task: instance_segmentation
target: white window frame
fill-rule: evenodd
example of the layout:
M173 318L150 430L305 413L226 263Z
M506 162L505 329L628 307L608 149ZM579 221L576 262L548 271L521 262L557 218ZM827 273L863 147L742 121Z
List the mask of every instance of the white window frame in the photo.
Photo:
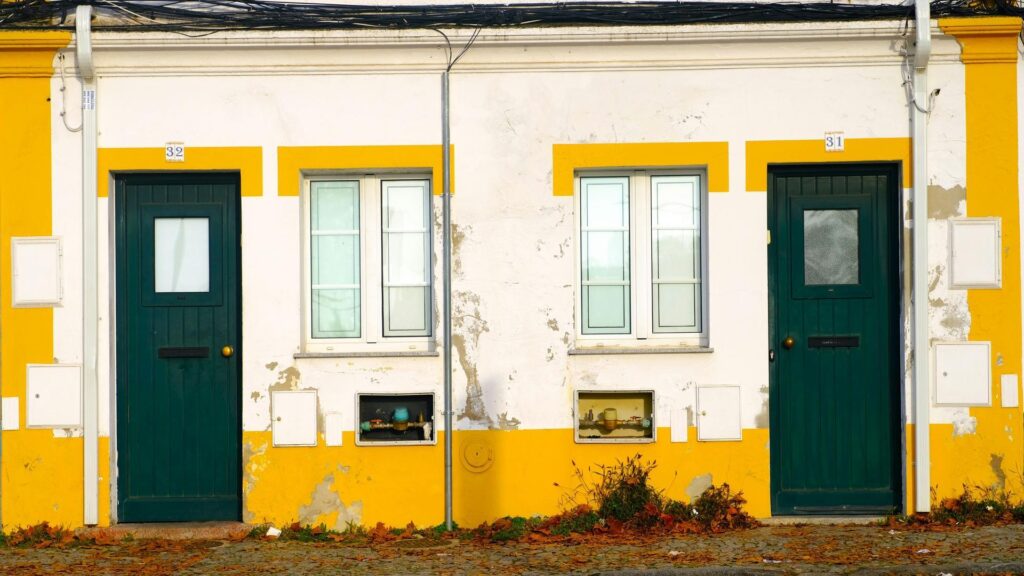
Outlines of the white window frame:
M707 174L705 170L656 168L640 170L594 170L578 171L574 176L574 229L575 343L577 349L653 348L710 347L709 326L708 203ZM700 332L686 333L657 333L653 331L653 307L651 178L660 176L698 176L700 185L700 283L701 313ZM583 334L581 198L581 177L628 177L629 183L630 334Z
M303 175L301 207L302 213L302 290L303 352L315 354L348 354L434 353L437 318L434 313L435 286L434 259L435 245L433 183L430 173L395 171L329 172ZM312 183L343 180L358 181L360 208L360 336L356 338L312 338L311 232L310 212ZM429 317L430 334L426 336L384 336L382 203L383 199L382 181L426 180L427 188L429 225L428 234L429 257L426 266L430 272Z

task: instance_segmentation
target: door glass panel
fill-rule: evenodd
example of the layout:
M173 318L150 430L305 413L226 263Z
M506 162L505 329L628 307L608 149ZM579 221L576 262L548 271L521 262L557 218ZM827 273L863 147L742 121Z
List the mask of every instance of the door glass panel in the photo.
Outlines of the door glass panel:
M154 257L155 289L156 293L204 293L210 291L209 218L154 218Z
M859 283L859 256L858 209L841 209L839 210L803 210L804 238L804 281L806 285L854 285Z

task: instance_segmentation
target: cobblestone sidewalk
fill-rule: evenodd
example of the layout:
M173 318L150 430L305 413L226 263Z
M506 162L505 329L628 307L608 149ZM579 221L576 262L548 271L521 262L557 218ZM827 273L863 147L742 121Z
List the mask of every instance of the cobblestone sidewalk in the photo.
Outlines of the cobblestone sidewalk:
M207 540L170 541L139 540L112 545L38 549L0 548L0 575L86 574L90 576L133 574L229 574L286 575L331 574L387 576L411 574L609 574L624 575L824 573L831 574L1024 574L1024 526L1016 525L943 532L894 531L878 526L774 526L713 536L659 537L612 536L590 537L568 542L491 544L472 541L413 539L375 545L329 544L249 540L238 542Z

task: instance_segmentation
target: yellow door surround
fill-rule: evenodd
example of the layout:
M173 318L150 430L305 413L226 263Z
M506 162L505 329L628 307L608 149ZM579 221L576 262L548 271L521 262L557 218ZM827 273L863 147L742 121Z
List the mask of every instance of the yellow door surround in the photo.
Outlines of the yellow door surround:
M111 174L119 172L191 171L238 171L241 176L241 196L263 196L262 147L187 147L185 151L185 160L181 162L169 162L165 160L165 150L161 147L145 148L99 148L97 156L97 188L99 197L108 197Z
M856 162L869 162L898 161L902 163L902 188L910 188L912 180L911 149L912 144L910 138L846 138L845 143L845 150L838 152L826 152L823 139L802 140L747 141L746 146L746 191L751 192L765 192L767 188L767 172L769 164L803 163Z

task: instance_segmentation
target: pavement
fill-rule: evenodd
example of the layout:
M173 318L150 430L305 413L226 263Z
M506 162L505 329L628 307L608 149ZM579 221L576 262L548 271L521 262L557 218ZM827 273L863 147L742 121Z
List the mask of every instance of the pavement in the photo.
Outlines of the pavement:
M92 576L132 574L157 575L169 574L288 575L327 574L388 576L410 574L450 575L501 574L560 574L637 576L776 574L1024 574L1024 524L929 532L894 530L878 525L776 525L715 535L641 536L626 534L591 536L564 541L486 543L471 540L416 538L371 544L366 542L308 543L291 541L196 539L126 539L111 545L73 545L62 548L0 548L0 572L3 576L81 574Z

